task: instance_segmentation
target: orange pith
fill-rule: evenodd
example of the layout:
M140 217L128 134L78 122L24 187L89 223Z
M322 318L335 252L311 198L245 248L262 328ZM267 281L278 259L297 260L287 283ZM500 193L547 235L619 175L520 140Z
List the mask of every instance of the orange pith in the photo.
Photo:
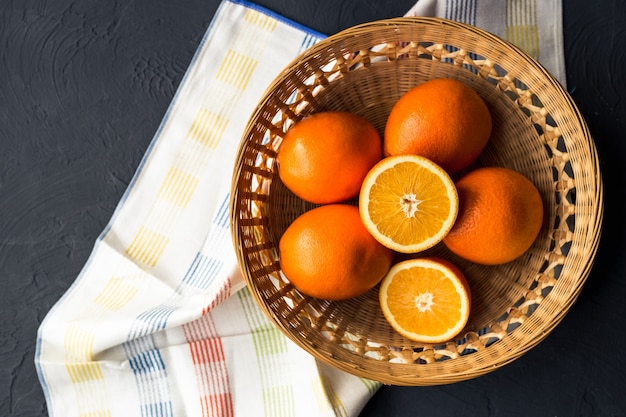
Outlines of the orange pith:
M372 168L362 185L359 197L359 206L361 217L365 226L380 243L396 251L406 253L415 253L429 248L440 242L453 225L458 209L458 199L453 181L444 170L426 158L415 155L401 155L385 158Z
M380 303L385 318L397 332L412 340L425 343L439 343L447 341L460 333L469 319L471 297L468 283L460 270L449 262L438 258L417 258L398 263L391 268L381 283L379 295Z

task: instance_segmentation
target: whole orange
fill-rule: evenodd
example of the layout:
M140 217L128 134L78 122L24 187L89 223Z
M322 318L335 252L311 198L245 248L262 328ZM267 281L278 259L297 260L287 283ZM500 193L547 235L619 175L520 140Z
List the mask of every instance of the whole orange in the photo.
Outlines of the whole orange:
M543 218L543 207L541 195L533 183L523 175L509 168L485 167L471 171L456 182L459 199L459 212L455 223L443 242L452 252L465 259L479 264L490 265L502 264L518 258L532 246L542 226Z
M342 204L330 204L318 207L304 213L293 221L282 236L279 243L281 269L289 281L303 293L318 298L332 300L341 300L361 295L375 286L384 276L390 268L394 252L384 247L373 238L362 224L357 206Z
M302 199L319 204L325 204L341 202L355 197L359 192L362 181L370 168L382 158L382 141L375 127L365 119L349 112L329 111L314 114L295 123L286 133L277 155L279 176L288 189Z
M411 89L399 98L393 107L387 121L384 134L384 155L417 154L432 160L450 173L455 173L471 164L480 154L488 142L492 127L492 120L490 112L484 101L474 89L458 80L446 78L431 79Z

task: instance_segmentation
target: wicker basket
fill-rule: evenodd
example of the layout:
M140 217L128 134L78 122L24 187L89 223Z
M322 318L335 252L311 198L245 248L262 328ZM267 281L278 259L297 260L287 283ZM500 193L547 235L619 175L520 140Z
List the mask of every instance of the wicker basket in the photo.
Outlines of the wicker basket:
M267 90L246 127L235 165L231 206L232 234L241 269L252 295L271 320L287 336L319 360L350 373L391 385L424 385L445 384L480 376L516 359L545 338L571 308L589 274L597 250L603 213L602 186L596 150L582 116L558 82L531 58L511 44L475 27L436 18L397 18L360 25L336 34L312 47L291 63ZM450 255L442 244L427 252L453 260L466 274L472 290L472 313L466 328L455 340L439 345L420 344L406 339L392 330L379 309L377 288L360 297L336 303L304 296L291 286L279 269L278 239L291 221L313 206L292 195L279 180L274 159L285 131L296 121L314 112L331 109L352 111L371 121L381 133L392 105L407 89L434 77L453 77L470 85L483 97L492 112L494 127L490 143L474 166L503 166L517 170L531 179L541 192L545 206L544 225L534 245L523 257L504 265L488 267L467 263Z

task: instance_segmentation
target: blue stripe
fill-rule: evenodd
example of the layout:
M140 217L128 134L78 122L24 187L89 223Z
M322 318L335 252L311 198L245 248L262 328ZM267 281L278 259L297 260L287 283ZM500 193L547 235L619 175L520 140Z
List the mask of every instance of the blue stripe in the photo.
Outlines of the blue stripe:
M139 314L136 319L137 321L133 327L131 337L141 336L161 330L165 328L168 320L171 315L177 308L172 306L164 305L159 305Z
M203 262L204 258L200 253L197 253L191 265L183 278L182 283L189 284L194 281L194 277L198 274Z
M159 351L140 352L136 354L136 356L129 358L129 362L131 369L135 375L144 374L155 374L158 372L165 370L165 366Z
M302 52L306 50L315 44L323 38L317 37L319 36L314 36L310 34L306 34L301 44L300 48L300 52Z
M183 279L181 283L203 290L207 289L217 276L218 272L223 268L223 261L210 257L198 253L190 269Z
M194 286L202 290L206 289L214 282L217 277L217 273L221 270L223 266L223 262L214 258L206 258L205 266L203 273L198 275L194 281L195 285Z
M197 253L190 267L187 272L183 278L182 282L188 284L194 281L195 276L201 273L201 269L205 259L205 257L199 253Z
M472 25L476 25L477 17L477 0L447 0L445 6L445 13L444 17L447 19L456 21ZM475 53L469 51L468 55L473 61L481 58ZM477 74L477 70L473 67L467 66L467 70ZM451 45L446 45L447 48L451 50L457 50L458 48ZM452 62L452 59L447 59L443 62Z
M477 7L477 0L447 0L445 7L445 18L448 19L472 25L476 25Z
M478 20L476 16L478 11L478 0L474 0L474 7L471 9L473 10L472 17L472 25L477 25L475 24L479 21Z
M141 407L141 415L147 417L173 417L173 408L168 383L168 376L163 358L154 340L153 335L148 336L128 341L123 345L131 370L135 376Z
M165 363L157 347L152 335L125 342L124 347L132 370L135 375L143 373L152 373L165 372L166 370Z
M173 408L171 402L158 402L160 403L144 404L141 407L142 415L147 416L173 416Z
M230 194L227 194L221 204L212 222L222 228L229 228L229 206Z

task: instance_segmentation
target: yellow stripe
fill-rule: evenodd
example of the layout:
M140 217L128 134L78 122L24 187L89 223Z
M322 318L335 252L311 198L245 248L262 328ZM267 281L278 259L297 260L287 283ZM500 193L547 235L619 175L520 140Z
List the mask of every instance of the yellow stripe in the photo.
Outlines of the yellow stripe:
M233 50L229 50L221 64L217 74L217 79L232 86L244 91L258 63L256 60Z
M95 303L107 309L114 311L120 310L122 308L138 293L139 289L120 278L116 277L111 277L105 285L102 290L94 300Z
M78 362L74 363L68 362L65 366L71 381L75 384L90 381L103 379L102 371L98 362Z
M95 380L104 378L99 363L92 361L93 355L93 347L95 339L94 334L75 325L69 325L66 331L64 339L64 346L66 353L66 362L65 366L71 381L74 383L78 383Z
M110 402L108 399L107 390L105 383L105 378L82 381L80 383L74 384L76 395L76 404L81 416L110 416L109 406Z
M327 401L333 409L335 415L339 417L348 417L349 415L341 399L337 394L334 389L328 377L325 373L320 372L319 382L322 387L324 391L324 395L320 398L316 398L319 406L321 401L322 403ZM315 394L319 395L318 393Z
M111 417L112 415L110 410L106 409L105 410L101 410L89 412L83 412L79 414L79 417Z
M229 120L216 113L202 107L198 112L189 130L188 135L190 138L211 149L215 149L222 137Z
M190 174L184 172L177 168L171 167L165 177L158 194L158 198L167 201L176 206L183 208L187 206L197 187L199 182L198 178Z
M506 38L513 43L538 60L540 54L538 29L536 11L536 0L508 0L506 6Z
M277 20L270 17L266 15L253 10L247 10L247 11L244 17L244 20L251 24L257 26L266 31L270 32L274 31L277 26Z
M92 359L93 351L93 346L95 339L95 334L70 323L66 331L64 339L64 348L75 360L86 360L88 361Z
M516 25L506 27L506 33L507 39L535 58L539 58L539 51L538 30L537 25Z
M139 263L152 267L156 266L157 263L169 242L169 238L149 229L142 225L126 251L126 253L130 258Z

